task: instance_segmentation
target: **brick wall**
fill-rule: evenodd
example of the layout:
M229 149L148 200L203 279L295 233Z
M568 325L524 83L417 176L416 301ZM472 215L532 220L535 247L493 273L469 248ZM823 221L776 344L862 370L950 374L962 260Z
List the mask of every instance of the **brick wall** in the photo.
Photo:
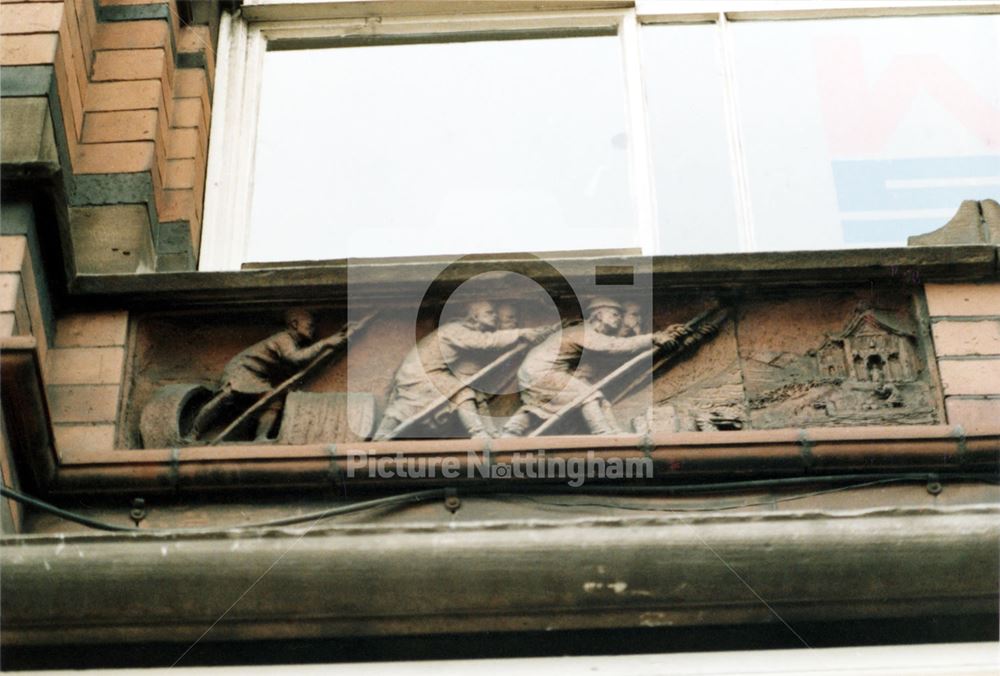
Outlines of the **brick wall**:
M1000 282L976 284L926 284L926 294L949 423L972 427L1000 424Z
M69 201L69 238L72 242L73 268L77 273L108 273L195 268L200 238L214 62L211 31L207 25L187 25L181 20L177 0L1 0L0 27L3 36L0 59L4 77L4 109L13 98L48 99Z
M46 387L56 446L59 451L90 451L109 450L114 447L124 370L128 315L123 311L70 314L57 320L54 346L48 352L45 371Z

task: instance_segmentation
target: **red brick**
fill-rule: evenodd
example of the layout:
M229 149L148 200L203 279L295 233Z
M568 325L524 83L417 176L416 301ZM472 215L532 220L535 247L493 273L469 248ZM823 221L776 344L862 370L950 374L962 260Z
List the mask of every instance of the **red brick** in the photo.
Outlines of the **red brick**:
M1000 399L988 399L974 400L949 397L946 401L947 416L949 424L960 424L966 428L989 428L996 429L1000 424Z
M93 65L93 46L92 42L97 30L98 23L97 21L95 4L90 0L75 0L78 24L85 52L85 58L88 68L88 74Z
M48 398L52 421L56 423L91 422L115 422L120 389L118 385L54 385L47 387Z
M184 160L170 160L167 164L167 174L165 183L165 187L169 189L193 189L196 180L197 168L193 159L186 159Z
M125 344L128 322L128 313L123 311L110 311L108 312L84 313L70 315L60 318L57 322L55 343L57 347L82 347L121 346Z
M0 8L0 34L8 35L15 34L47 33L59 31L63 16L63 2L39 2L35 3L14 5L6 4Z
M179 159L196 158L199 153L199 139L197 130L188 128L189 129L170 129L168 133L167 152L168 159Z
M83 93L85 89L81 90L77 75L79 69L68 52L63 48L64 42L58 46L55 65L57 84L60 96L60 101L63 107L69 106L72 110L71 125L67 123L67 129L72 129L74 140L78 140L82 131L83 111Z
M174 91L175 98L199 98L203 96L207 90L207 85L205 71L199 68L180 68L175 72Z
M948 321L938 322L933 325L933 334L936 354L941 355L951 356L974 355L1000 355L1000 320L982 320L980 321Z
M87 143L118 142L127 141L154 141L157 129L158 119L158 110L137 110L135 111L98 112L87 113L85 119L82 138L82 142Z
M986 283L982 284L926 284L925 288L929 312L931 316L967 316L1000 315L1000 283Z
M164 197L163 206L159 214L159 218L161 222L168 222L180 220L191 220L195 211L193 191L189 190L163 190Z
M208 86L214 86L215 62L210 30L208 26L187 26L180 29L178 38L177 51L181 53L203 53Z
M205 127L205 117L201 99L199 98L181 98L174 101L174 113L172 126L176 128Z
M70 452L86 452L109 451L114 449L116 426L107 424L86 425L56 424L53 428L57 453Z
M94 41L94 50L126 50L156 48L170 48L169 27L167 22L162 20L148 20L142 21L115 22L99 24Z
M34 264L30 255L25 255L23 261L21 272L21 284L26 303L26 308L32 332L35 337L38 354L44 364L47 357L48 346L48 339L43 328L46 322L41 304L41 299L37 285Z
M21 235L2 235L0 238L0 273L21 273L26 255L27 245L27 240L25 236Z
M163 49L136 49L134 50L122 50L100 51L96 53L93 71L91 79L96 82L109 81L159 79L163 77L165 65L165 53Z
M155 162L155 150L153 142L128 142L119 143L84 144L79 147L79 158L74 169L76 174L117 173L131 173L151 170Z
M17 304L18 297L20 296L20 283L21 277L19 273L2 273L0 276L0 311L5 312L13 312Z
M154 79L126 82L92 83L88 88L85 104L86 111L109 111L150 109L160 107L163 100L161 84L158 78Z
M974 359L972 360L940 360L938 363L943 386L946 395L1000 395L1000 359Z
M46 375L46 383L54 385L115 384L121 383L124 364L124 347L81 347L52 349L47 352Z
M55 61L58 33L45 33L43 34L21 35L14 35L6 37L0 42L0 65L33 65L50 64Z
M88 49L84 44L76 14L74 2L66 2L64 18L60 32L60 49L64 51L68 69L73 64L69 72L74 78L80 93L80 101L84 98L89 81L88 77L89 69L89 64L85 54Z
M72 86L63 61L57 57L54 68L57 90L59 94L61 111L67 132L66 136L71 166L75 167L78 160L78 152L79 132L82 128L82 111L76 109L76 102L72 94Z

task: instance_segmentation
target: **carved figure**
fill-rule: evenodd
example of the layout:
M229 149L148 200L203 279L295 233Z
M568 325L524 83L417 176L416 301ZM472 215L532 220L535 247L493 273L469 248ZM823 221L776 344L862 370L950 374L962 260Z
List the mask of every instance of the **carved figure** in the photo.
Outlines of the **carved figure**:
M621 304L623 308L622 317L622 325L618 335L621 337L629 337L638 335L642 333L643 320L642 309L641 305L634 301L627 301Z
M390 439L418 422L434 427L441 425L454 414L468 434L473 437L491 436L481 414L481 407L477 402L486 400L474 388L467 385L469 379L481 371L486 363L505 351L521 344L539 342L552 331L553 327L526 329L498 329L500 320L493 304L486 301L470 303L464 320L444 324L426 336L407 354L395 375L389 401L374 440ZM446 396L441 406L433 406L442 396Z
M309 363L326 350L338 347L348 339L355 327L348 325L344 330L314 343L315 321L312 313L303 309L291 309L286 314L286 329L245 349L230 360L224 368L218 392L200 409L194 419L188 441L196 440L216 422L225 411L237 408L247 409L301 367ZM256 414L256 440L261 441L269 439L283 407L283 398L277 397Z
M540 345L530 350L518 372L518 382L521 390L522 406L508 421L503 430L505 436L522 436L539 421L545 421L582 396L579 408L590 434L615 434L621 431L601 390L593 388L595 377L592 358L580 363L584 356L622 359L656 346L676 345L679 339L692 333L686 326L676 325L657 333L618 337L622 327L623 306L612 299L600 297L592 300L587 307L587 318L584 322L567 327L559 334L551 336Z
M518 307L511 303L502 303L496 307L498 318L498 327L500 330L515 329L520 325Z

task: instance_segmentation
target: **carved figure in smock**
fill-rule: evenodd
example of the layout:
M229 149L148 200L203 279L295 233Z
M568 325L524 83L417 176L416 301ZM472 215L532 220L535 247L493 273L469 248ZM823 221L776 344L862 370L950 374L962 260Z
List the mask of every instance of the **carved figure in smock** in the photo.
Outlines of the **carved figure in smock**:
M590 434L613 434L621 432L605 397L593 384L602 374L595 373L595 365L621 362L638 353L656 346L676 346L678 339L691 332L685 326L677 325L656 333L621 336L623 309L621 304L609 298L595 298L587 305L587 320L566 328L529 351L518 372L518 382L521 392L522 406L508 421L503 430L505 436L522 436L538 423L546 420L580 397L584 397L578 407Z
M423 338L407 355L395 374L388 404L374 440L392 438L397 427L404 423L408 425L440 397L453 392L446 402L431 413L424 422L432 428L439 426L454 414L469 435L475 437L490 436L476 403L485 401L474 388L462 385L465 381L502 353L524 342L537 342L550 333L551 328L527 329L498 329L499 319L492 302L471 302L464 320L446 323Z
M226 364L221 378L219 392L201 408L194 420L190 436L196 440L216 422L225 411L237 408L246 409L284 380L327 350L336 348L347 340L352 331L350 326L339 332L324 339L314 342L315 322L313 315L304 309L292 309L285 314L287 329L254 344L240 352ZM268 440L283 407L283 399L278 398L262 409L257 418L256 441Z

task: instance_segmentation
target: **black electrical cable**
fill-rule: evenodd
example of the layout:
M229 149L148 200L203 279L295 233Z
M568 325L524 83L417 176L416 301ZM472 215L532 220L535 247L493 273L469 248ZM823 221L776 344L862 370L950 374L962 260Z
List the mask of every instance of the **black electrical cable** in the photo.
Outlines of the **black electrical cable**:
M562 503L534 500L540 504L571 507L605 507L643 511L720 511L787 501L869 486L910 481L938 481L944 478L998 484L997 474L942 474L931 472L908 473L829 475L792 477L724 482L671 485L593 485L582 488L560 485L538 485L512 486L501 483L490 486L472 486L464 493L469 494L524 496L528 493L543 493L662 495L737 491L741 490L823 483L848 483L841 487L791 496L782 496L766 500L710 507L664 508L652 506L632 506L607 503ZM266 521L215 528L179 528L157 529L115 525L86 517L24 494L6 486L0 486L1 495L64 519L96 529L115 532L168 533L201 533L222 532L294 525L376 508L396 506L444 498L448 489L438 488L411 492L334 507L305 514Z
M432 489L401 494L331 508L307 514L260 522L213 528L186 528L152 529L117 525L99 521L64 509L21 493L6 486L0 486L0 494L37 509L76 523L100 530L119 532L163 533L222 532L238 530L285 526L381 507L406 504L444 497L445 489Z

